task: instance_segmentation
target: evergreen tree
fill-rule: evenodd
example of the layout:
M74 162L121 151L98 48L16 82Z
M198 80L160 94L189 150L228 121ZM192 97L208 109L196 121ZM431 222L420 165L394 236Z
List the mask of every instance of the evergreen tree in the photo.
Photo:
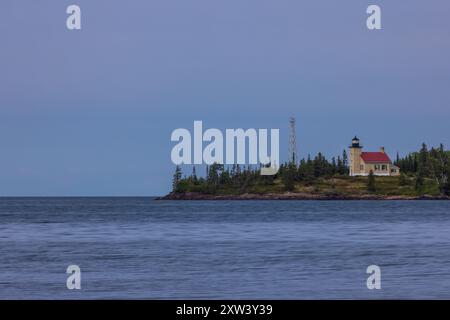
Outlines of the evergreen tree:
M222 173L224 168L223 164L213 163L209 168L208 172L207 181L206 179L208 191L211 193L215 193L216 192L219 185L220 179L220 177Z
M369 172L367 186L367 191L370 192L375 192L376 190L375 177L372 170Z
M295 165L291 162L284 168L282 176L282 181L286 190L289 191L293 191L295 187L295 177L296 169Z
M343 165L346 171L348 170L348 158L345 148L343 151L342 157Z
M313 161L314 175L316 178L322 175L324 168L323 169L323 164L322 153L321 155L320 151Z
M418 170L421 171L422 171L422 175L425 177L426 176L430 173L430 169L428 165L428 151L427 147L425 143L424 142L418 156Z
M445 195L450 196L450 161L447 161L447 163L445 169L445 177L442 186L442 193Z
M415 189L418 194L423 194L424 188L424 171L421 169L419 169L419 170L416 177L415 182Z
M436 171L436 176L441 194L446 195L448 194L448 187L449 185L448 180L449 174L448 170L449 166L449 158L446 152L445 152L443 144L441 143L438 150L437 151L436 167L437 167Z
M219 182L220 185L230 185L231 183L231 177L230 172L228 167L226 171L225 169L220 175Z
M338 156L337 161L337 173L341 175L344 175L346 170L345 169L345 165L344 167L343 161L342 161L340 156Z
M308 155L307 159L304 163L304 165L302 169L302 174L307 185L311 184L313 182L314 178L314 167L313 162L311 159L310 155Z
M181 180L182 174L181 168L177 165L175 171L174 176L173 174L172 185L172 191L174 192L178 192L178 190L179 184Z
M192 172L192 179L194 182L195 184L198 180L196 173L196 168L194 164Z
M332 156L331 169L333 175L337 173L338 172L337 168L337 164L336 159L337 158L333 157Z

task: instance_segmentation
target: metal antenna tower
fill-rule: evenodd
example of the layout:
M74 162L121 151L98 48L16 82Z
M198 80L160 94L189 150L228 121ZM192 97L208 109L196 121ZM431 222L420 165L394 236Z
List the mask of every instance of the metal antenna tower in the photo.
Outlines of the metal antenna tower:
M298 162L297 144L296 135L296 131L295 126L296 128L296 122L295 117L291 117L289 121L290 127L289 145L288 150L288 163L292 163L297 164Z

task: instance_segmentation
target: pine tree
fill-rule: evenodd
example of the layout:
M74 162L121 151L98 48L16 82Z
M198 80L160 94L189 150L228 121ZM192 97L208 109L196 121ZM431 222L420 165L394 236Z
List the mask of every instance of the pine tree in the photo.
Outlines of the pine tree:
M424 177L429 175L430 171L430 169L428 165L428 151L427 147L425 143L424 142L418 156L418 170L423 172L422 173L422 174Z
M447 161L445 169L445 178L443 183L442 192L445 195L450 196L450 161Z
M196 168L194 164L192 172L192 180L195 182L199 181L198 180L196 173Z
M345 174L345 168L342 161L340 156L338 156L337 161L337 172L341 175Z
M443 144L441 143L437 152L437 170L436 175L439 187L441 194L445 195L448 194L448 175L449 177L448 168L449 161L447 153L445 152Z
M207 185L209 192L214 193L215 193L219 185L221 173L222 173L224 168L223 164L213 163L209 168L208 172L207 181Z
M347 174L349 173L349 169L348 158L346 150L344 148L342 156L343 174Z
M338 170L336 169L338 169L337 166L336 158L334 157L332 157L331 168L331 170L333 175L337 173Z
M282 181L286 190L289 191L293 191L295 187L295 175L296 169L295 165L291 162L284 168L282 176Z
M225 171L224 169L220 175L219 182L220 185L229 185L231 182L231 178L229 168L228 167Z
M375 177L372 170L371 170L368 176L367 189L368 192L374 192L376 191L375 178Z
M182 174L181 168L177 165L175 171L174 176L173 174L172 187L172 191L174 192L178 192L178 190L179 184L181 180Z
M419 170L416 177L415 184L415 189L418 194L422 195L424 190L424 171L421 169L419 169Z
M343 165L344 167L348 167L348 158L345 148L343 151L342 157Z
M323 166L322 153L321 155L320 151L313 161L314 173L314 175L316 178L322 175L323 171Z

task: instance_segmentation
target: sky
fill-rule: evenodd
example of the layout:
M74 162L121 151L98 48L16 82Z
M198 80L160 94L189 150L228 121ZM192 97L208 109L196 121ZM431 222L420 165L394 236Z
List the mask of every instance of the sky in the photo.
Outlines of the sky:
M171 132L178 127L193 130L193 120L202 120L204 128L280 128L280 158L286 159L290 116L296 116L298 151L302 157L322 151L328 158L342 153L356 133L367 151L376 151L382 145L391 157L417 150L423 141L432 146L441 143L450 148L450 3L446 0L413 1L355 0L338 1L330 0L142 0L124 1L102 0L1 0L0 5L0 196L144 196L163 195L169 191L174 167L169 154L175 143L170 141ZM381 7L382 30L368 30L366 9L372 3ZM81 30L68 30L66 8L73 3L81 7Z

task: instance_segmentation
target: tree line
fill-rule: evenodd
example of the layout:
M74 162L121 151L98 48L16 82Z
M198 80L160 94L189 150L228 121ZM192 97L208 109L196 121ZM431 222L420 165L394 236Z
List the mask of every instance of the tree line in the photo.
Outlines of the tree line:
M302 158L299 163L289 162L281 164L278 173L272 176L264 176L260 175L261 166L237 165L226 166L217 163L207 166L204 176L198 176L194 165L189 175L183 175L181 168L177 165L172 182L172 191L181 193L190 191L214 194L223 189L231 189L241 193L245 193L248 187L257 186L272 185L276 179L280 179L286 191L294 191L296 183L301 182L307 185L313 185L319 178L343 177L349 175L349 166L347 153L344 149L341 155L328 159L320 152L314 157ZM394 162L400 169L399 185L406 185L412 180L417 193L422 194L425 188L426 180L431 180L438 185L441 194L449 196L450 152L445 150L442 144L437 148L428 149L427 145L423 143L420 151L410 153L401 159L398 154ZM372 172L367 179L367 191L376 192L376 178Z
M423 143L420 151L411 153L401 159L398 155L394 164L400 168L401 175L400 180L404 181L406 176L414 177L416 190L420 193L423 191L425 184L425 179L429 179L435 182L438 186L441 194L449 195L450 188L449 184L450 166L450 152L445 150L443 144L436 148L434 147L428 150L427 144Z
M297 165L293 162L288 162L280 165L278 172L272 176L262 176L260 173L262 166L255 166L247 165L241 166L237 164L226 166L222 164L215 163L206 167L206 173L203 177L197 175L195 166L193 166L192 173L188 176L183 176L181 168L177 165L172 182L172 192L180 192L195 191L215 194L221 188L232 188L243 193L248 186L263 185L268 185L273 184L275 179L281 178L286 190L293 191L296 182L304 181L307 183L313 183L318 177L327 177L335 175L348 175L348 157L345 149L341 156L331 158L330 162L320 151L313 159L310 155L306 159L302 159Z

